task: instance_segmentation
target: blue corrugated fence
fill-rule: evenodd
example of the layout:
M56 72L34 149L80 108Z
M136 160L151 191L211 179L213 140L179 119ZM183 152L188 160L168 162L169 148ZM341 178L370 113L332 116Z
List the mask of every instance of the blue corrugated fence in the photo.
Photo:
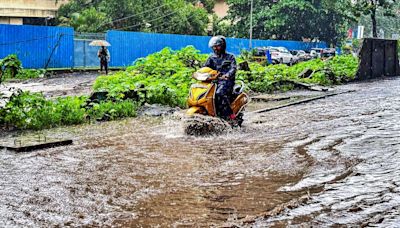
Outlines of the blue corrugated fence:
M34 26L8 25L0 25L0 58L3 58L10 54L17 54L19 59L21 59L24 68L58 68L63 67L68 68L73 67L73 46L74 48L73 39L74 32L72 28L60 27Z
M76 40L74 45L74 28L59 27L8 25L0 25L0 59L10 54L17 54L21 60L24 68L67 68L91 66L98 66L97 51L97 47L88 47L88 40L82 41ZM202 53L210 53L211 51L208 47L209 36L198 36L134 32L112 31L108 31L106 37L112 46L110 47L111 59L110 66L118 67L129 66L137 59L159 51L165 47L169 47L174 50L180 49L186 46L191 45L198 49ZM326 47L326 43L312 43L293 41L261 40L253 40L252 47L281 46L288 48L289 50L296 49L308 50L313 47ZM228 38L228 51L238 55L242 49L246 49L249 45L249 39Z
M137 32L109 31L107 34L107 39L111 44L110 50L111 56L110 66L129 66L137 59L159 51L165 47L169 47L174 50L180 49L188 45L192 45L203 53L210 53L211 51L208 46L209 37L203 36L180 35L166 34L161 34ZM268 40L253 40L252 43L253 47L280 46L288 48L290 50L309 50L314 47L327 47L324 42L315 43L292 41ZM241 50L248 48L249 44L249 39L227 38L228 47L228 51L236 55L240 54Z
M162 34L135 32L109 31L107 34L107 40L111 45L110 49L111 57L110 66L129 66L137 59L159 51L166 47L169 47L174 50L180 49L188 45L193 45L202 52L209 50L207 46L209 37Z

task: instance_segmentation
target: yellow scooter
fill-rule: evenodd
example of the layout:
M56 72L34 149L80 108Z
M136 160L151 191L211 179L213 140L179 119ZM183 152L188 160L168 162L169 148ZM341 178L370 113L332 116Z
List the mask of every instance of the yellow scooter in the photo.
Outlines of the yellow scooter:
M219 73L218 71L212 69L207 67L203 67L194 73L192 77L200 82L192 85L189 92L188 104L189 108L186 112L187 116L193 116L197 114L214 117L218 116L217 115L215 101L215 95ZM244 83L242 82L237 83L239 84L235 84L231 98L231 107L237 119L237 124L241 126L243 119L243 112L246 105L250 102L250 98L247 94L243 92L244 88Z

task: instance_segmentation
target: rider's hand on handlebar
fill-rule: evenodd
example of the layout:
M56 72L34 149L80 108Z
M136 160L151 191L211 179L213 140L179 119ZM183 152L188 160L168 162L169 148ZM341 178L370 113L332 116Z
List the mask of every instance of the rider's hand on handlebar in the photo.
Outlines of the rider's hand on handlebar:
M221 76L219 76L219 79L223 80L227 80L230 78L225 74Z

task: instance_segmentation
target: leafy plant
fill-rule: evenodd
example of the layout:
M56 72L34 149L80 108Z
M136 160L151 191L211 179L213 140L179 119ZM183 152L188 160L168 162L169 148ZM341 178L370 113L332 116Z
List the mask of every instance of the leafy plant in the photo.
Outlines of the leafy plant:
M21 61L18 59L17 55L10 55L5 58L0 60L0 83L8 79L19 79L23 80L36 78L41 77L45 75L46 71L42 69L36 70L38 69L24 69L23 70Z
M173 51L168 48L166 48L157 53L152 54L144 58L137 60L134 64L125 71L118 72L111 76L103 77L99 77L94 84L94 91L108 91L111 97L121 99L124 92L138 88L138 86L144 86L146 89L146 97L142 93L143 102L165 104L165 105L186 107L186 97L189 91L189 86L191 82L191 76L195 70L201 66L206 60L208 56L200 53L193 46L189 46L178 51Z
M111 102L112 101L106 101L87 109L84 108L87 100L86 96L58 98L54 100L48 100L40 93L34 93L18 91L11 96L9 102L4 106L6 107L0 109L0 126L4 126L9 128L24 129L32 129L36 130L60 126L80 124L91 121L98 120L113 120L119 118L130 117L134 117L136 113L137 104L131 100Z
M15 80L16 79L24 80L37 78L45 76L46 70L42 69L37 70L35 69L23 69L18 72L19 73L15 76Z
M248 85L249 89L255 92L271 92L277 90L286 90L291 88L277 86L288 80L323 85L328 85L337 84L350 81L354 79L358 68L358 59L350 55L344 56L337 56L332 59L325 62L319 59L299 63L293 66L287 66L282 64L265 66L265 67L257 63L250 63L251 72L243 71L238 71L236 79L244 81ZM306 69L310 69L314 72L311 77L305 78L299 78L300 73Z
M93 120L113 120L122 118L127 117L132 117L136 116L136 114L137 104L131 100L127 100L123 101L115 102L109 101L105 101L98 104L94 104L93 106L88 112L89 117Z
M17 74L22 68L22 64L21 62L15 54L10 54L12 55L9 55L0 61L0 73L1 75L9 73L11 78L14 78Z

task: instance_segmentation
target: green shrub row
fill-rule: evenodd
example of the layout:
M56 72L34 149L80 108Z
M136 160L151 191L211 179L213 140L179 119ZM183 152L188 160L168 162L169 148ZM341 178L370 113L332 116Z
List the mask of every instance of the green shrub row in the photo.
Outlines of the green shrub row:
M358 59L350 55L344 55L340 56L337 56L329 60L324 61L320 59L316 59L305 62L301 62L292 66L289 66L281 64L264 66L258 63L251 63L249 64L251 72L239 70L237 74L237 80L241 80L244 81L251 91L258 92L271 92L283 89L287 89L287 87L277 87L277 85L285 84L284 81L292 81L299 82L322 85L326 86L348 82L354 80L358 67ZM299 77L300 74L307 69L314 71L310 77L304 78Z
M40 93L32 93L19 91L12 95L8 103L4 107L0 109L0 126L12 129L32 129L36 130L61 126L80 124L97 120L112 120L127 117L132 117L136 116L136 112L137 106L136 102L130 100L111 102L113 101L106 101L96 104L86 105L87 97L82 96L59 98L52 100L47 99Z
M0 85L2 83L1 82L10 79L18 79L23 80L36 78L44 76L44 75L46 71L44 70L27 69L23 69L21 61L18 59L17 55L13 54L9 55L3 59L0 59Z

